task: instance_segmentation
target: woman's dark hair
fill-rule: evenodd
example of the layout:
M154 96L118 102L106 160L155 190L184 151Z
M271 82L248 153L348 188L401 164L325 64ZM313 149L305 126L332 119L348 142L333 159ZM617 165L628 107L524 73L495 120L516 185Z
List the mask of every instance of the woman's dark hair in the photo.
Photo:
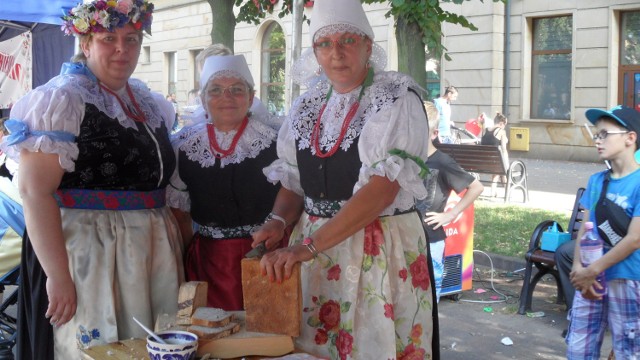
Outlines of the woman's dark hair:
M506 116L499 112L497 112L494 118L494 122L495 124L504 123L506 124L508 120Z
M456 88L457 87L451 86L446 86L445 89L444 94L445 96L450 93L456 93L458 92Z

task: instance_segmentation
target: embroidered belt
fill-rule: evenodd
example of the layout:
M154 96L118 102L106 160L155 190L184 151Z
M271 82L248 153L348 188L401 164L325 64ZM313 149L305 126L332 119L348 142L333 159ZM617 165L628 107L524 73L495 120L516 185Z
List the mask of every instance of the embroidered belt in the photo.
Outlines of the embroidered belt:
M306 213L312 216L320 217L325 218L330 218L336 215L338 212L346 202L346 200L321 200L315 199L305 196L304 199L304 209ZM399 209L395 209L393 215L384 215L380 217L388 216L392 216L404 214L417 211L413 205L411 208L404 210Z
M197 224L198 228L198 232L203 236L217 240L226 239L251 237L252 230L257 227L263 225L260 223L256 224L248 225L243 225L235 227L224 227L213 225L203 225Z
M67 208L97 210L136 210L160 208L165 206L165 189L161 189L150 191L129 191L107 190L66 189L65 189L58 189L54 196L58 204L62 208Z

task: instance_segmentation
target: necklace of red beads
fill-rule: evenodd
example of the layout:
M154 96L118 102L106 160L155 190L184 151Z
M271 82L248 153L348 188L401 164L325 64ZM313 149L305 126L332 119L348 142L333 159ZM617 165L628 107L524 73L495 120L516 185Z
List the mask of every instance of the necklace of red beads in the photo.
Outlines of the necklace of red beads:
M101 83L100 82L100 87L110 94L114 96L127 116L137 122L145 122L146 119L138 104L128 83L126 85L126 90L127 94L133 105L135 112L132 112L129 108L123 101L118 94Z
M361 99L367 87L371 85L373 81L373 76L374 74L373 69L370 68L364 81L357 100L352 104L343 121L338 139L337 139L335 144L326 152L322 152L321 147L319 143L321 130L320 131L321 120L329 99L331 96L333 88L330 88L327 94L325 103L321 107L317 120L312 131L310 140L315 149L315 156L322 158L327 158L332 156L338 150L355 115L359 107Z
M231 144L229 148L225 150L221 148L217 142L215 130L215 126L211 123L207 123L207 130L209 141L210 147L214 156L218 159L222 159L234 153L237 144L239 140L246 128L248 123L248 117L245 117L242 122L237 132L234 136Z

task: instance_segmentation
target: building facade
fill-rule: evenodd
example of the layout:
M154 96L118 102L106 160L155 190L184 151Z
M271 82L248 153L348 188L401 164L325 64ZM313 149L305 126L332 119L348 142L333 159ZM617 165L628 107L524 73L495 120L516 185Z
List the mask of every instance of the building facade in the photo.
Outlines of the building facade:
M590 107L609 108L621 103L640 109L640 3L636 0L584 0L562 1L540 0L510 0L506 3L471 1L459 5L442 3L444 9L463 15L479 29L474 31L450 24L443 24L443 44L452 60L430 60L426 66L429 72L428 83L423 85L434 95L445 86L454 85L459 91L458 100L452 104L452 118L462 128L467 119L474 118L482 111L492 117L497 112L505 113L509 119L510 148L514 156L561 160L598 161L584 113ZM196 55L211 43L211 8L206 0L156 0L152 37L145 39L139 65L134 76L146 81L152 90L167 94L175 92L181 105L187 105L189 91L198 87L198 73L195 63ZM257 94L273 113L285 114L291 102L291 86L289 75L291 66L293 29L291 17L279 18L274 14L268 16L258 25L242 23L236 25L234 51L245 56L254 76ZM386 17L388 4L364 5L378 44L388 52L387 69L396 70L397 64L393 20ZM302 49L311 46L307 24L302 25ZM314 10L305 7L305 14L312 18Z

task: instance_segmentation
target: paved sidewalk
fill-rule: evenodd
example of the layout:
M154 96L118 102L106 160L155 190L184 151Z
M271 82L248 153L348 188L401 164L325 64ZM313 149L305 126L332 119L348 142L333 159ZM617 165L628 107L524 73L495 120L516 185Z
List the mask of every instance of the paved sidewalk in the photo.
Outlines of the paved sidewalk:
M440 324L441 360L491 359L565 359L566 346L560 333L567 327L565 306L555 304L556 289L554 278L545 278L538 285L534 294L532 307L534 311L544 311L544 317L532 318L517 314L518 298L522 283L524 260L490 254L494 269L494 279L491 283L490 261L485 254L474 253L475 268L473 289L459 294L459 302L444 298L439 303ZM521 158L527 169L530 202L524 204L512 200L512 205L571 212L577 189L586 186L589 176L606 168L603 163L588 163L540 160ZM606 359L611 349L610 334L603 345L601 359ZM493 291L493 287L511 297L506 301ZM479 201L503 202L502 200L483 196ZM513 345L503 345L502 340L507 337L512 341ZM478 290L487 292L478 295Z

